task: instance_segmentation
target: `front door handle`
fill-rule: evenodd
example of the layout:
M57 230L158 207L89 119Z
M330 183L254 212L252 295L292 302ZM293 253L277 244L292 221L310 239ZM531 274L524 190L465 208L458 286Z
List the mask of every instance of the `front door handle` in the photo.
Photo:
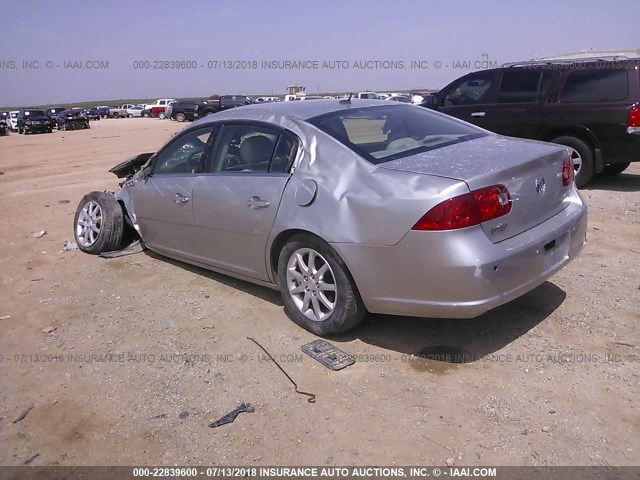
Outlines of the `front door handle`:
M260 208L266 208L270 205L269 202L261 200L259 196L254 196L249 199L247 205L250 207L255 209Z
M472 112L471 115L471 117L484 117L486 113L487 112Z
M188 202L189 201L189 197L185 196L180 193L176 193L174 197L174 200L176 204L183 204Z

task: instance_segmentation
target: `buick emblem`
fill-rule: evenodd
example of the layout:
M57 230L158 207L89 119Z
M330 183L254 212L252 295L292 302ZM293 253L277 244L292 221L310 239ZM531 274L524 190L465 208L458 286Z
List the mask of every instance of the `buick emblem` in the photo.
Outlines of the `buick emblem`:
M546 184L544 178L540 175L535 181L535 187L537 194L541 196L544 195L546 188Z

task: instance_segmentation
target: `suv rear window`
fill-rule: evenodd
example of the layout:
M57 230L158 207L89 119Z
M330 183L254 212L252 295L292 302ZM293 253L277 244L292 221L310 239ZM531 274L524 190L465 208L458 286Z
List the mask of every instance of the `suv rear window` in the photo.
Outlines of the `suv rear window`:
M334 112L309 119L310 123L336 139L373 164L377 164L489 135L483 131L445 115L411 105L396 104L392 106L382 106L358 108Z
M566 103L593 102L603 102L624 100L628 94L628 80L626 70L620 69L599 69L595 70L580 70L572 72L569 74L559 98L559 102Z

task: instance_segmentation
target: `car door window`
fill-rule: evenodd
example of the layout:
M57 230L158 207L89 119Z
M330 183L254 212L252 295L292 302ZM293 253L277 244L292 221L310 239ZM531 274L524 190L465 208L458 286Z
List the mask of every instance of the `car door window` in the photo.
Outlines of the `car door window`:
M534 103L538 101L539 97L539 90L541 86L542 73L540 71L522 70L515 70L513 71L506 71L503 73L497 100L500 103Z
M154 162L154 174L182 174L195 173L198 168L201 159L210 140L213 127L209 126L188 132L177 138L166 147L162 151L158 153Z
M495 76L491 73L476 75L466 78L454 85L445 92L444 102L444 106L450 106L471 105L486 104L491 102L491 94Z
M265 127L253 125L225 125L221 131L213 154L203 170L208 173L282 173L287 171L295 154L296 142L290 135Z

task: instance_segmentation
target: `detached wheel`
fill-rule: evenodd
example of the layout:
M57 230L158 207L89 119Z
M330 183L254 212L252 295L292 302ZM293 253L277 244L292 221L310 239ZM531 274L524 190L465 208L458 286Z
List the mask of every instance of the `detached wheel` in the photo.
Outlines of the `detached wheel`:
M602 173L602 175L610 176L614 176L620 174L624 171L630 166L630 162L626 162L628 163L614 164L606 165Z
M283 248L280 254L278 264L278 281L285 305L290 313L294 322L309 331L320 336L338 334L353 328L364 318L366 311L356 286L343 261L331 246L316 237L305 235L299 235L293 237Z
M176 113L175 119L179 122L184 122L186 119L186 117L184 113L178 113L177 115Z
M77 208L74 219L74 234L76 242L81 250L87 253L96 254L106 251L112 251L119 248L122 241L124 226L124 217L122 209L112 194L101 192L91 192L84 196Z
M552 143L564 145L570 147L571 158L574 168L576 186L579 188L583 187L591 181L594 175L594 157L592 149L583 140L570 136L562 136L551 140Z

